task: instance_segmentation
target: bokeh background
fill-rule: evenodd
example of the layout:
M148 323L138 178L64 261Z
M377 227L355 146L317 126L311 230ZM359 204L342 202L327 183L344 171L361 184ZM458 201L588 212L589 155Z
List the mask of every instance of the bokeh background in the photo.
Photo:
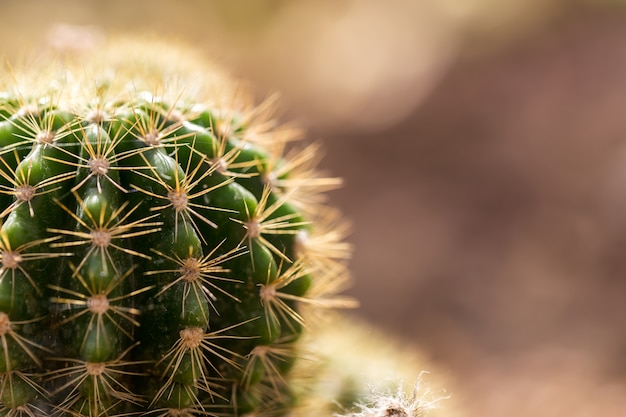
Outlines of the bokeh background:
M306 128L308 139L322 141L326 154L322 168L345 179L345 187L330 197L354 224L352 270L356 280L349 293L361 299L361 308L350 313L365 318L429 359L425 366L442 379L461 416L610 417L626 416L626 44L626 2L615 0L534 0L518 1L480 0L287 0L67 1L0 1L0 54L11 58L29 48L90 48L112 33L150 33L190 44L237 76L249 80L260 100L276 90L282 94L280 114Z

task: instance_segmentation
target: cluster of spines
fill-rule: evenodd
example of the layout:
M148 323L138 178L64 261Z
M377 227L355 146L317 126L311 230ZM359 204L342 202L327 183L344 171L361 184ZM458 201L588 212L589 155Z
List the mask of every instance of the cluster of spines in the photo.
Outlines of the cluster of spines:
M254 411L280 414L294 401L286 380L297 351L297 341L306 322L300 304L336 304L323 298L344 283L344 260L348 253L341 231L324 224L330 217L317 200L322 191L337 185L337 180L317 176L313 169L315 148L307 148L293 158L282 155L286 141L280 139L267 149L251 138L251 130L243 117L226 117L210 110L187 112L144 93L131 100L96 104L88 110L67 110L50 99L31 102L8 95L0 96L0 190L2 226L0 230L0 375L0 416L38 415L107 416L138 414L170 416L229 415Z

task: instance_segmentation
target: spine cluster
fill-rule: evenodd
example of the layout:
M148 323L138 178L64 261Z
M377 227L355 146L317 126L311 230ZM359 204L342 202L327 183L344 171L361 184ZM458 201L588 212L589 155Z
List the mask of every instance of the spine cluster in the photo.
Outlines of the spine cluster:
M298 339L309 324L306 309L348 304L334 295L345 284L345 261L350 253L336 215L323 204L323 192L338 185L338 180L318 175L315 169L317 147L311 145L294 153L290 139L254 122L252 115L175 101L169 102L149 93L134 93L131 99L94 97L69 107L51 97L25 97L13 91L0 96L0 416L107 416L136 415L177 416L282 415L299 401L290 388L289 372L299 354Z

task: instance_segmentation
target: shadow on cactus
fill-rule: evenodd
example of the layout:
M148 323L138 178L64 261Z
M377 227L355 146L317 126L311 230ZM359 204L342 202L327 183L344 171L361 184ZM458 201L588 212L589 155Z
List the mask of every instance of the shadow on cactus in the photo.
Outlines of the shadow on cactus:
M300 354L299 338L311 323L307 311L330 306L349 307L353 302L336 295L347 283L345 262L351 250L343 241L345 231L335 211L325 206L323 193L339 185L339 181L316 173L316 146L294 151L294 130L272 125L269 105L255 107L226 80L167 45L127 45L120 49L104 47L93 57L89 53L49 62L36 62L6 73L0 97L0 273L0 330L1 416L105 416L138 415L173 416L283 415L298 402L290 383L290 371Z

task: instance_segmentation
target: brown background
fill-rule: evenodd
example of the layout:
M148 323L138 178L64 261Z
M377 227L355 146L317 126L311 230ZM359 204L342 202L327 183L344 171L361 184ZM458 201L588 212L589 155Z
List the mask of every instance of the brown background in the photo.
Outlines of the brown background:
M309 138L322 141L327 152L323 167L347 180L343 190L331 195L354 225L354 286L349 292L361 300L362 307L353 313L385 329L432 359L430 366L444 379L454 401L467 416L606 417L626 416L626 128L626 8L621 1L543 1L501 2L489 0L439 1L349 1L288 2L284 1L137 1L129 5L121 1L0 1L1 52L12 57L28 40L46 48L66 35L64 24L78 25L87 46L117 31L148 32L188 42L258 86L259 98L274 90L282 91L284 119L294 119L308 128Z
M456 61L429 97L408 118L384 132L348 134L326 140L332 170L347 178L346 192L335 197L354 220L356 252L353 266L358 279L354 292L363 302L362 315L425 350L454 382L450 390L470 416L626 416L626 255L626 20L623 15L584 13L571 15L495 53ZM344 155L350 155L348 164L341 163Z

